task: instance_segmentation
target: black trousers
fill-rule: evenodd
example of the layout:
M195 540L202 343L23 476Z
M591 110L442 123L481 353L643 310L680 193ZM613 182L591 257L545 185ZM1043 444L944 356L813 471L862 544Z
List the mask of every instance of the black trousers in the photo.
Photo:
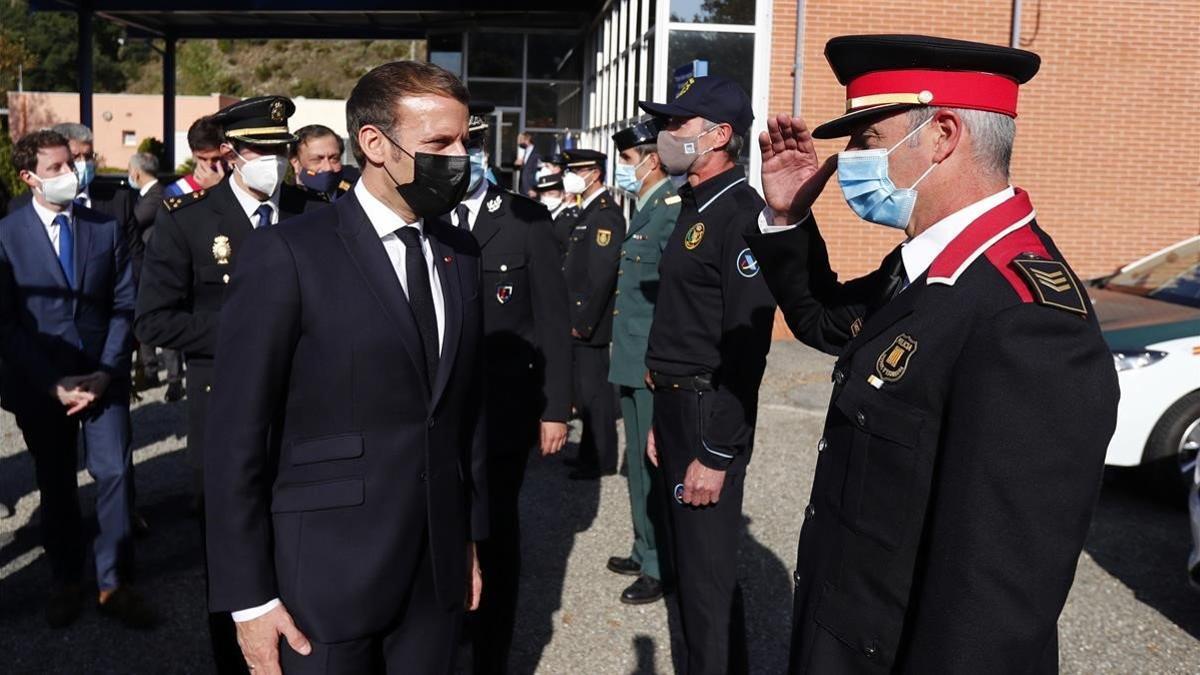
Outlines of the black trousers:
M595 347L575 344L573 348L574 401L583 425L578 457L582 468L593 468L605 473L614 473L617 468L617 436L615 406L616 398L614 386L608 381L610 355L608 346Z
M677 486L682 484L689 465L702 451L701 397L712 393L660 389L654 393L654 425L659 462L658 478L666 499L666 521L671 560L674 567L686 653L675 658L680 673L686 675L735 674L748 672L744 615L741 590L737 580L738 547L742 534L742 509L746 455L736 458L727 471L719 500L714 506L694 507L680 503L675 497Z
M544 406L540 388L535 381L512 377L490 377L487 395L488 419L488 485L490 530L488 539L477 545L485 582L480 607L469 619L475 673L481 675L506 673L516 614L522 553L519 514L519 495L523 482L530 451L538 443L540 413Z
M460 603L448 606L438 601L434 587L432 564L426 536L421 537L422 555L415 577L411 581L409 594L391 626L384 632L361 639L335 643L321 643L310 640L312 649L309 655L303 656L292 650L284 639L280 645L280 662L285 675L335 675L411 674L433 675L452 673L465 610Z

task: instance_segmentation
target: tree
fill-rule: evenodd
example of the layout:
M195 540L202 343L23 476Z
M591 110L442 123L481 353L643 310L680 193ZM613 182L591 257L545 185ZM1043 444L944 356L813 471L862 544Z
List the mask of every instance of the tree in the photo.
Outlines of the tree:
M24 86L26 90L43 91L77 91L78 32L77 17L74 13L54 12L30 12L26 0L0 0L0 44L17 44L37 67L26 67L24 73ZM123 92L127 78L121 62L121 40L124 29L100 18L93 21L93 80L96 92ZM4 59L4 47L0 45L0 84L10 89L15 88L17 77L16 63L10 63L12 57Z

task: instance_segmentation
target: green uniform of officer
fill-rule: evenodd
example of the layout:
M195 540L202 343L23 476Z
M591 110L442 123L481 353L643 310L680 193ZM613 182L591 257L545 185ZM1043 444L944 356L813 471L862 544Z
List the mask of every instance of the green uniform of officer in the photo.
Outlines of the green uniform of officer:
M607 568L621 574L638 575L638 579L621 594L621 601L627 604L641 604L655 601L663 596L656 532L661 526L661 509L655 507L660 496L652 496L653 475L646 457L646 441L651 425L653 396L645 382L645 355L658 289L660 256L675 225L681 202L657 155L656 137L663 126L659 120L652 118L614 134L613 139L620 154L615 173L616 185L636 198L636 205L621 248L613 327L612 350L608 380L619 387L621 413L625 429L626 459L634 539L630 557L610 557Z

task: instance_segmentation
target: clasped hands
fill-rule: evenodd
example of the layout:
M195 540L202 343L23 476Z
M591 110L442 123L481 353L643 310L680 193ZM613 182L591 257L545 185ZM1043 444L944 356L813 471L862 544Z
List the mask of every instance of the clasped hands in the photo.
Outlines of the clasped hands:
M66 409L66 415L72 416L81 412L93 404L101 398L111 382L111 377L108 373L97 371L89 374L63 377L55 383L51 393Z

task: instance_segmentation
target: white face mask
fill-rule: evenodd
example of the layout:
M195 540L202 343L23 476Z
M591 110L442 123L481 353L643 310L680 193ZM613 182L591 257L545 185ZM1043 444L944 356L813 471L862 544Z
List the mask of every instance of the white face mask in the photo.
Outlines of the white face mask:
M31 174L40 185L38 189L42 194L46 202L58 206L66 206L74 200L79 190L79 181L76 172L72 171L52 178L43 179L35 174Z
M131 189L138 190L142 186L140 186L132 173L127 174L127 181Z
M552 213L560 207L563 201L561 197L548 196L544 195L539 198L541 202Z
M565 192L573 194L581 194L586 190L587 186L583 178L573 172L566 172L563 176L563 184Z
M235 169L241 175L246 187L266 195L273 195L282 182L287 166L287 158L279 155L266 155L253 159L247 159L238 153L238 157L246 163Z

